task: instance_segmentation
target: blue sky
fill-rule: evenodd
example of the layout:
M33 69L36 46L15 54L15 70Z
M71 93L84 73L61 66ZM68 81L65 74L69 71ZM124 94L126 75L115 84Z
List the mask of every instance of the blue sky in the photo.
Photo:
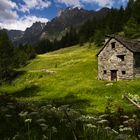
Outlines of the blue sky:
M127 4L128 0L0 0L0 27L2 28L13 29L24 30L28 27L30 27L33 23L37 21L46 22L50 21L53 18L57 15L59 11L68 7L78 7L83 8L89 10L98 10L102 8L103 7L107 7L111 8L112 7L119 8L121 5L125 7Z

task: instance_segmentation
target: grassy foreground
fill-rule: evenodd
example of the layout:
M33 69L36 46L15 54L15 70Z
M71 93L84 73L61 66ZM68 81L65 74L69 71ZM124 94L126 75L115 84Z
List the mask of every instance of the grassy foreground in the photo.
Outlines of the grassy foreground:
M7 93L12 95L20 100L27 101L37 101L52 102L58 105L69 104L72 108L79 109L91 113L103 112L105 108L107 100L107 97L112 96L113 100L113 108L114 110L118 107L122 106L128 111L135 109L122 99L122 95L126 93L136 94L140 95L140 80L138 79L130 81L124 81L114 82L113 85L108 85L109 82L105 81L101 81L97 80L97 61L96 54L99 49L93 45L89 46L87 43L86 45L82 47L78 46L74 46L69 48L63 49L53 52L42 55L37 56L37 58L30 62L27 66L22 69L23 73L19 76L9 85L4 85L0 86L0 93Z

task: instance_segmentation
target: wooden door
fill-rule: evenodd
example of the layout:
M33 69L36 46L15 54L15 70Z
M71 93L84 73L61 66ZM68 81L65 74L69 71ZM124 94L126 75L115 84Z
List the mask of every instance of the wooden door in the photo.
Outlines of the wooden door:
M111 70L111 80L114 81L114 80L117 81L117 70Z

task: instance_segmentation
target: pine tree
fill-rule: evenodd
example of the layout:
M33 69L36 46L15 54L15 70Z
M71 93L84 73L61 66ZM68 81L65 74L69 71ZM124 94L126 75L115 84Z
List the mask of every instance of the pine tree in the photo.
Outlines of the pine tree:
M9 79L10 75L11 77L13 73L12 72L14 68L14 49L10 41L9 40L8 36L4 30L1 30L0 33L0 81Z
M127 6L125 10L125 18L124 16L126 23L130 18L131 17L132 17L133 12L132 12L134 8L134 0L129 0Z
M39 41L36 45L35 47L34 45L35 51L37 54L42 54L53 50L54 48L53 49L53 45L48 39L44 40L46 39ZM33 48L32 47L32 49L33 49Z
M94 37L94 41L97 46L101 46L103 41L104 35L105 37L104 31L100 30L97 30L95 33Z
M126 24L124 28L125 37L126 36L130 38L134 38L138 36L140 36L140 28L135 19L136 18L131 17Z
M27 64L28 56L27 55L22 49L23 46L21 45L17 47L14 49L14 54L15 58L14 56L15 67L18 68L26 65Z
M139 25L140 23L140 0L136 0L134 4L133 11L133 16L136 20Z

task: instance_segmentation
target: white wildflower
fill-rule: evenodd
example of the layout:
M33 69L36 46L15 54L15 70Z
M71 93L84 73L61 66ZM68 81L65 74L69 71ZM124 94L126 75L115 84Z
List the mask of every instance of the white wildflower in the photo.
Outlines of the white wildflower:
M129 117L126 115L122 116L124 119L128 119Z
M32 119L27 119L26 118L25 123L31 123Z
M43 131L47 131L46 130L48 127L48 125L47 125L43 123L41 124L40 125Z
M137 115L134 114L133 117L134 119L137 118Z
M103 129L107 130L111 130L111 127L106 127Z
M19 113L20 118L21 117L23 117L27 116L28 112L23 112L23 111Z
M57 133L57 128L53 126L52 128L52 132L55 133Z
M128 121L124 121L123 124L127 125L129 122Z
M38 112L32 112L28 115L33 116L39 115L38 114Z
M35 122L42 123L46 122L46 120L42 118L43 119L39 119Z
M98 128L96 126L91 124L87 124L86 127L91 128Z
M12 117L12 115L6 114L5 117L10 118Z
M122 128L125 126L121 125L118 127Z

